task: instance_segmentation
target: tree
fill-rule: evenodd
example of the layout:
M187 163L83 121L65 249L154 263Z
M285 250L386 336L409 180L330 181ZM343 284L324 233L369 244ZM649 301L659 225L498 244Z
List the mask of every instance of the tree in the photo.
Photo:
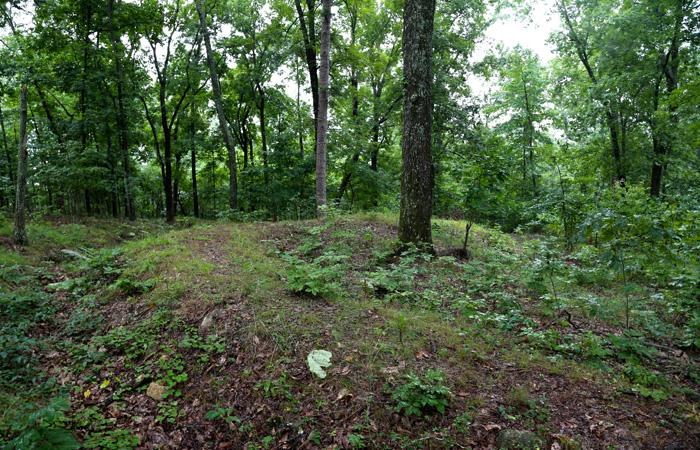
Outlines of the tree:
M25 216L26 212L27 192L27 167L28 163L27 140L27 87L24 83L20 89L19 145L18 154L17 179L14 230L13 236L15 244L20 245L28 245L28 240L25 224L26 220Z
M323 13L321 33L321 47L319 81L319 106L316 143L316 197L317 213L322 215L322 209L327 205L327 188L326 184L327 154L328 116L329 92L330 64L330 36L332 0L323 0Z
M593 51L590 47L588 36L601 31L595 29L595 25L592 20L581 19L586 29L582 34L577 28L575 19L566 0L557 0L557 6L564 23L568 39L585 70L592 84L597 88L602 89L598 94L601 98L604 109L605 120L609 131L611 152L614 163L614 181L623 186L627 181L625 158L626 148L625 136L626 132L625 122L621 113L620 96L606 91L604 87L600 87L601 74L597 73L592 58Z
M311 91L313 105L314 125L314 133L316 134L318 125L319 105L320 96L319 93L319 78L316 47L315 16L316 0L306 0L308 14L304 10L300 0L294 0L300 28L302 35L305 57L309 74L309 80Z
M433 106L432 87L432 40L435 12L435 0L407 0L404 9L403 45L404 93L404 116L402 149L403 167L401 182L401 198L399 228L399 238L403 243L432 244L432 232L431 228L433 181L432 154L432 110Z
M219 123L219 127L222 134L227 151L229 164L229 209L234 210L238 209L237 198L237 165L235 147L228 120L226 117L222 100L221 87L211 44L210 35L206 19L203 0L197 0L196 5L200 22L200 27L205 45L206 51L206 57L210 75L213 95Z
M158 20L148 34L146 39L151 51L150 61L156 74L156 83L163 153L160 152L160 140L156 120L151 116L147 100L142 95L141 100L153 135L154 145L161 170L165 199L166 222L171 223L175 222L175 196L173 186L173 148L174 128L180 111L188 106L185 101L193 89L191 71L193 59L199 52L200 39L198 33L192 40L189 50L185 51L185 45L176 46L175 35L182 27L183 15L181 9L181 0L177 0L174 6L158 12Z
M125 200L125 213L132 222L136 219L136 210L133 197L130 165L129 148L128 128L127 117L125 106L125 87L120 50L121 46L116 34L114 24L114 0L108 0L107 11L108 19L109 37L112 48L117 88L117 118L118 138L123 174L123 180Z

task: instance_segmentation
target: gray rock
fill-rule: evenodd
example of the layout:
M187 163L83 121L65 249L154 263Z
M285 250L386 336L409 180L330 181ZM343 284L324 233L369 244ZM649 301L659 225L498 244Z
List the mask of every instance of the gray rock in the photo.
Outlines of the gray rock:
M200 324L199 329L200 334L204 335L208 333L213 326L217 320L221 319L223 313L220 309L216 308L211 311L205 316Z

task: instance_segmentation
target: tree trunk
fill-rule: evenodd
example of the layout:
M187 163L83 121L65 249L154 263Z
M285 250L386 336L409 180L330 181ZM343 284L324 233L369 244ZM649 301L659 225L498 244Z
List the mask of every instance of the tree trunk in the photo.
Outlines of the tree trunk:
M331 12L332 0L323 0L323 13L321 33L320 78L319 76L319 103L317 136L316 149L316 198L317 214L322 215L327 202L326 186L327 154L328 115L330 70L330 40Z
M194 113L191 116L190 128L191 148L191 180L192 186L193 208L194 215L196 218L200 218L199 201L197 182L196 157L196 147L195 143L196 133L196 129L194 119ZM194 112L194 107L192 109Z
M301 83L299 78L298 61L298 57L294 60L296 61L295 68L295 75L297 91L296 100L296 108L298 127L299 156L302 162L304 158L304 128L301 111Z
M6 159L8 167L7 168L7 174L9 179L11 183L14 183L14 178L15 176L13 168L13 163L12 158L10 152L10 148L8 144L7 135L4 122L4 117L2 109L0 107L0 130L1 130L4 149Z
M432 94L432 40L435 11L435 0L406 0L404 10L403 47L404 85L404 115L402 151L403 159L403 167L401 183L401 199L399 229L399 238L403 243L432 244L431 228L433 177L431 148L433 99Z
M182 154L176 151L175 158L174 183L173 193L174 197L174 205L176 209L180 201L180 184L181 166ZM181 211L182 214L182 208Z
M521 77L523 89L527 119L524 128L526 139L526 145L528 152L528 157L527 168L524 172L524 178L529 170L531 179L533 196L537 196L537 186L536 175L534 169L534 134L535 132L532 108L530 104L530 97L526 79Z
M229 180L229 209L234 210L238 209L237 198L237 164L236 159L235 146L228 123L223 106L220 82L213 53L204 9L203 0L197 0L196 5L199 17L200 27L204 40L206 51L207 61L209 68L214 101L216 108L220 129L222 133L228 156Z
M668 132L654 133L658 130L652 130L653 137L654 159L652 167L650 194L653 197L660 197L663 185L663 176L667 166L667 159L672 150L673 146L672 131ZM684 15L681 7L678 7L674 27L674 32L668 53L664 56L664 62L662 66L663 75L666 80L666 92L669 97L678 87L678 74L680 62L679 56L680 52L680 38L682 23ZM671 105L669 109L670 115L669 119L670 123L668 129L675 130L678 124L677 106ZM657 86L656 99L656 108L658 108L658 92L659 86Z
M130 221L136 221L136 211L133 199L130 176L130 165L128 135L128 128L124 103L124 80L122 71L121 60L118 53L119 43L115 33L113 24L114 0L108 0L108 9L109 33L113 51L114 65L117 80L117 121L118 135L123 174L125 213Z
M359 100L359 81L357 73L357 69L353 61L351 69L350 86L352 98L352 119L353 133L358 134ZM346 168L338 190L337 199L338 202L342 201L346 190L348 187L360 158L361 154L360 149L354 151L349 163ZM350 30L351 40L351 47L354 48L356 40L357 18L357 10L350 8L351 20Z
M172 155L172 142L171 129L169 125L166 107L166 90L164 81L161 80L159 91L159 98L162 130L163 134L163 153L164 175L163 180L165 197L166 223L175 223L175 210L173 190Z
M265 91L259 83L256 83L256 88L259 98L259 102L258 106L259 110L259 115L261 139L261 148L263 160L263 174L266 187L269 187L268 158L267 132L266 109L266 104Z
M19 121L20 133L18 155L17 180L15 210L15 218L13 235L15 244L20 245L27 245L28 241L25 222L27 189L27 167L28 163L27 140L27 86L22 84L20 92L20 116Z
M85 7L83 19L83 23L84 27L82 44L83 48L83 55L79 101L80 111L80 123L79 128L81 152L84 155L87 149L87 79L89 59L89 52L91 45L90 37L91 21L92 14L89 2L85 2ZM89 190L85 188L84 192L85 206L85 211L88 216L92 214L92 209L91 198ZM87 183L87 178L83 181Z
M623 157L620 142L619 119L613 107L608 102L605 108L606 123L609 129L611 144L611 151L615 168L615 180L623 187L626 183L626 178ZM585 41L580 38L575 30L569 14L565 0L561 0L557 5L560 13L563 17L564 21L569 33L569 37L574 45L578 56L587 73L592 84L598 84L598 79L594 71L589 58L588 50L585 45Z
M110 205L112 216L115 220L119 216L118 197L118 179L116 172L117 161L113 152L112 137L109 126L106 127L107 143L107 153L109 164L112 186L110 190Z

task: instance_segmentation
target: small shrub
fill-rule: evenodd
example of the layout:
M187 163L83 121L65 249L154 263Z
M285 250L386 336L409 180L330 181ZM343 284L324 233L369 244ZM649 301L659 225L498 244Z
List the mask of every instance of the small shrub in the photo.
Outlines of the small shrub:
M6 444L1 448L16 449L48 449L67 450L78 449L80 446L71 433L64 428L65 418L64 411L68 410L70 405L67 399L62 397L53 398L46 406L37 408L32 405L15 412L9 423L9 437L15 436L13 440L6 441L0 436L0 444ZM4 436L5 430L0 430Z
M392 398L396 403L396 409L408 416L414 415L420 417L426 414L436 411L441 414L444 414L451 394L447 386L444 385L444 375L441 371L435 370L428 370L422 378L414 374L406 375L406 383L396 388L392 394Z
M89 434L86 438L82 445L82 448L92 449L113 450L123 450L136 448L139 444L139 438L129 430L121 429L115 429L117 430L102 431Z
M343 288L337 280L342 279L346 267L344 263L348 256L325 253L309 263L308 263L297 257L287 254L283 255L283 259L292 266L287 270L287 286L289 290L295 293L305 293L316 297L335 298L340 297Z

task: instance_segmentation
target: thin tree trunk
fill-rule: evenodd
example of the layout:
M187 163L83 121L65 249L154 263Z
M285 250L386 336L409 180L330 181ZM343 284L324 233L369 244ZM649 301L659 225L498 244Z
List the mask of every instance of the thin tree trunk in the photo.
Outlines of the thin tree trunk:
M664 173L667 167L667 159L673 148L673 143L672 134L667 131L663 132L659 132L658 127L654 126L652 130L654 157L652 168L650 194L653 197L659 197L662 191ZM664 62L661 69L666 80L666 92L668 96L672 95L674 91L678 88L678 74L680 63L679 55L680 51L680 36L683 18L683 12L680 6L676 12L676 18L674 26L674 32L669 51L664 58ZM677 127L678 121L677 107L672 105L669 109L670 115L670 122L669 127L672 131ZM655 112L658 108L660 87L658 82L655 94Z
M321 49L319 87L319 107L317 137L316 148L316 198L317 214L322 215L327 202L326 184L327 156L328 113L329 95L330 61L330 36L332 0L323 0L323 13L321 33Z
M354 133L358 134L359 100L359 81L354 61L351 68L350 84L352 99L352 122ZM361 155L359 148L353 154L347 166L339 187L337 197L338 202L342 201L353 175L357 164ZM357 11L349 6L346 1L346 6L350 10L351 18L350 34L351 36L351 47L355 46L356 39L357 17Z
M524 96L527 118L525 126L525 134L527 137L528 161L527 165L529 168L531 179L533 192L533 196L537 196L537 188L536 175L534 169L534 123L532 115L532 109L530 103L529 93L526 80L522 77ZM527 171L526 169L524 176Z
M116 169L117 161L113 154L112 137L109 127L107 127L107 151L109 163L112 186L110 190L110 204L112 216L113 218L117 218L119 214L118 201L118 178L116 174Z
M124 78L118 49L119 43L114 28L113 20L114 8L114 0L109 0L107 4L108 9L109 31L110 40L112 45L114 63L117 85L117 119L118 137L123 175L125 214L131 222L136 220L136 209L134 203L131 186L130 164L128 136L128 128L124 103Z
M267 129L266 112L266 104L265 91L259 83L255 85L259 96L259 114L261 138L261 148L263 160L263 172L265 185L269 187L268 158Z
M89 59L89 50L91 46L90 36L91 20L91 10L89 2L85 2L83 40L83 60L81 76L81 82L79 102L80 104L80 126L79 130L80 134L81 153L85 155L87 148L87 78ZM84 190L85 210L88 216L92 214L92 206L90 192L87 188ZM83 182L87 182L87 179Z
M200 218L199 199L197 181L196 158L196 146L195 141L196 135L196 131L194 119L194 114L191 114L190 130L191 146L191 177L192 187L193 205L194 215L196 218ZM194 105L191 110L194 112Z
M626 178L623 157L620 143L619 118L613 107L608 103L605 110L606 123L609 129L611 145L611 153L613 158L615 169L615 180L623 187L626 183ZM566 0L560 0L557 5L562 16L569 33L569 37L574 45L580 61L586 70L586 71L593 85L598 84L598 80L591 64L585 44L579 37L574 28L566 4Z
M161 80L159 88L159 98L162 130L163 134L163 152L164 174L163 180L165 195L166 223L174 223L176 214L174 201L173 186L172 155L172 142L171 129L168 122L168 118L166 108L166 94L165 83Z
M27 85L22 85L20 91L20 115L19 120L20 134L18 154L17 180L15 210L14 233L13 231L14 243L18 245L28 245L28 240L25 220L27 195L27 168L28 164L27 139Z
M298 16L304 44L304 49L310 80L310 84L312 97L314 118L314 135L315 143L317 140L319 114L320 92L318 67L316 49L315 24L315 0L306 0L309 11L307 24L306 16L301 5L300 0L295 0L295 4Z
M173 191L174 199L174 205L176 209L180 201L180 188L181 162L182 156L178 151L175 155L174 185Z
M206 21L203 0L197 0L196 5L199 17L200 26L204 41L206 50L207 61L209 68L213 94L215 104L220 128L227 151L228 157L229 179L229 209L234 210L238 209L237 198L237 164L236 159L235 146L224 110L222 100L221 88L210 40L210 33Z
M8 167L7 168L8 177L14 185L15 177L12 159L10 152L10 148L8 144L7 136L4 121L4 115L1 107L0 110L0 129L2 133L3 145Z
M296 61L295 70L295 75L297 87L296 105L296 109L298 125L298 130L299 152L300 160L304 160L304 129L301 112L301 83L299 78L298 61L298 57L294 60Z
M399 229L399 239L405 243L432 244L431 218L432 214L433 174L431 149L433 100L432 93L432 40L435 11L435 0L406 0L404 10L403 44L404 66L404 115L402 151L403 157L403 167L401 183L401 199Z

